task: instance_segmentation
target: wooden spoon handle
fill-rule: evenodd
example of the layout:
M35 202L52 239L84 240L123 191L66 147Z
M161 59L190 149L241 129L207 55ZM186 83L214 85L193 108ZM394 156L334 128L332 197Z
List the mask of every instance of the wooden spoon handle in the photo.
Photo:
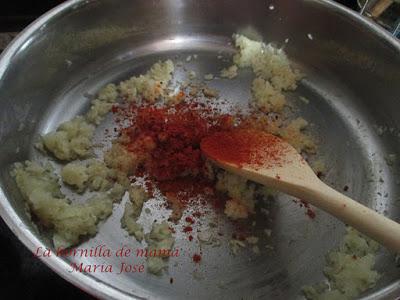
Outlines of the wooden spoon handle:
M378 0L371 9L370 12L371 16L374 18L378 18L389 6L393 4L393 0Z
M390 249L400 253L400 224L393 221L365 206L342 194L320 181L319 180L316 184L306 188L306 191L303 191L302 195L303 199L311 204L316 206L333 215L347 224L375 240Z

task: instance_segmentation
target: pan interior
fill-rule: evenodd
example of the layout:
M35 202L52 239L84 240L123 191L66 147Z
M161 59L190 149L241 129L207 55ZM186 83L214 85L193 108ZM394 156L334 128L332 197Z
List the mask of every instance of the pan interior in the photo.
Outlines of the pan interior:
M176 247L182 249L179 258L170 258L169 273L160 278L145 274L124 274L95 273L90 275L128 292L133 281L146 291L151 285L151 292L174 298L196 297L205 298L217 295L222 298L230 299L236 296L297 298L303 285L321 281L325 255L331 249L338 246L344 233L344 225L318 209L317 218L311 221L291 196L280 195L272 202L270 220L260 212L255 219L260 231L267 226L272 228L272 249L261 249L261 255L255 255L250 248L242 251L237 256L232 255L228 243L231 236L229 221L223 219L218 230L223 232L221 247L201 246L194 242L189 242L181 230L177 230ZM295 92L289 95L293 108L293 113L304 117L312 124L310 128L319 142L319 155L327 164L327 173L324 181L339 190L349 186L348 194L383 213L393 198L385 195L393 195L397 190L384 159L385 147L373 125L379 126L379 119L372 124L363 113L363 108L354 104L354 95L331 76L324 77L320 72L302 68L307 75ZM192 38L180 38L180 49L176 51L173 40L162 40L142 47L141 51L152 54L137 57L128 54L122 63L106 63L107 67L85 79L65 84L69 87L53 101L53 105L47 110L38 127L37 135L54 130L61 121L70 119L87 109L87 96L96 92L103 82L117 82L134 74L142 73L158 60L172 59L176 62L185 60L187 56L197 54L199 58L183 65L187 68L193 70L201 77L208 73L216 74L224 67L228 66L233 49L227 43L228 38L210 39L203 37ZM103 244L113 250L125 245L134 249L144 247L126 235L119 225L123 204L115 208L111 218L101 226L99 234L79 247L90 248ZM250 97L249 90L252 74L246 70L233 80L214 79L208 85L220 91L220 96L234 103L246 103ZM154 219L165 219L169 211L160 211L156 204L159 199L151 201L148 205L155 214L150 217L143 217L142 221L149 230ZM95 143L106 144L110 141L104 138L104 129L112 131L115 126L110 116L97 130ZM386 272L386 278L394 264L391 256L383 250L378 261L378 267ZM143 259L107 259L106 263L114 265L114 270L119 270L121 263L142 263ZM102 258L72 258L67 261L94 265L104 263ZM195 264L192 260L193 254L203 252L201 265ZM185 78L185 71L178 67L174 77L178 80ZM215 218L211 212L201 220L204 225ZM33 149L31 155L39 160L47 160ZM304 97L309 100L308 105L299 97ZM168 282L173 277L173 286ZM177 228L185 226L183 221ZM227 59L218 59L221 55Z

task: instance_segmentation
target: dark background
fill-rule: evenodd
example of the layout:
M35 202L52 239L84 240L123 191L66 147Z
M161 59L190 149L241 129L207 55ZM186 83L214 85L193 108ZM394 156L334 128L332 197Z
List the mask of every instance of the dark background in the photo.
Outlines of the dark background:
M39 16L45 12L63 2L62 0L3 0L1 4L0 17L0 30L3 32L9 31L8 32L20 31Z
M59 0L4 0L1 5L0 16L0 30L4 32L5 31L20 31L31 22L39 16L48 10L65 1ZM341 3L356 10L357 6L357 0L337 0L337 2Z
M94 299L73 286L64 280L47 267L21 244L0 218L0 278L1 294L0 298L5 299L22 299L31 300L36 299L77 299ZM2 1L0 13L0 33L5 32L16 32L20 31L42 14L57 5L64 1L58 0L10 0L8 1ZM340 0L340 2L354 9L356 8L356 0Z

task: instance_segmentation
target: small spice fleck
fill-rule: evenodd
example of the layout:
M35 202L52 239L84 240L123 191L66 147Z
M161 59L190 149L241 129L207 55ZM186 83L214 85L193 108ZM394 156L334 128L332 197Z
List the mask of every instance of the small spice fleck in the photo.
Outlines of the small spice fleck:
M316 216L315 212L311 209L309 208L308 207L306 214L312 219L314 219Z
M184 233L188 232L192 232L193 230L194 229L190 226L186 226L185 228L184 226L183 232L186 232Z
M193 260L195 263L199 263L201 260L201 256L198 254L194 254L193 256Z
M197 211L193 213L193 216L197 218L199 218L201 216L201 212Z
M185 220L187 223L193 224L194 222L194 220L190 217L186 217Z

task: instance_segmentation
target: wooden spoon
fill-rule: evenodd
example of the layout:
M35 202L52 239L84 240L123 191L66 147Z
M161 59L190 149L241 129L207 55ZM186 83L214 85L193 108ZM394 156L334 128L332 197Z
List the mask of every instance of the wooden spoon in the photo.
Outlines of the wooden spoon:
M290 144L275 136L258 130L240 129L217 133L203 139L201 143L201 149L208 158L222 168L259 183L299 198L324 210L390 249L400 253L400 224L391 220L331 188L320 180L300 154Z

